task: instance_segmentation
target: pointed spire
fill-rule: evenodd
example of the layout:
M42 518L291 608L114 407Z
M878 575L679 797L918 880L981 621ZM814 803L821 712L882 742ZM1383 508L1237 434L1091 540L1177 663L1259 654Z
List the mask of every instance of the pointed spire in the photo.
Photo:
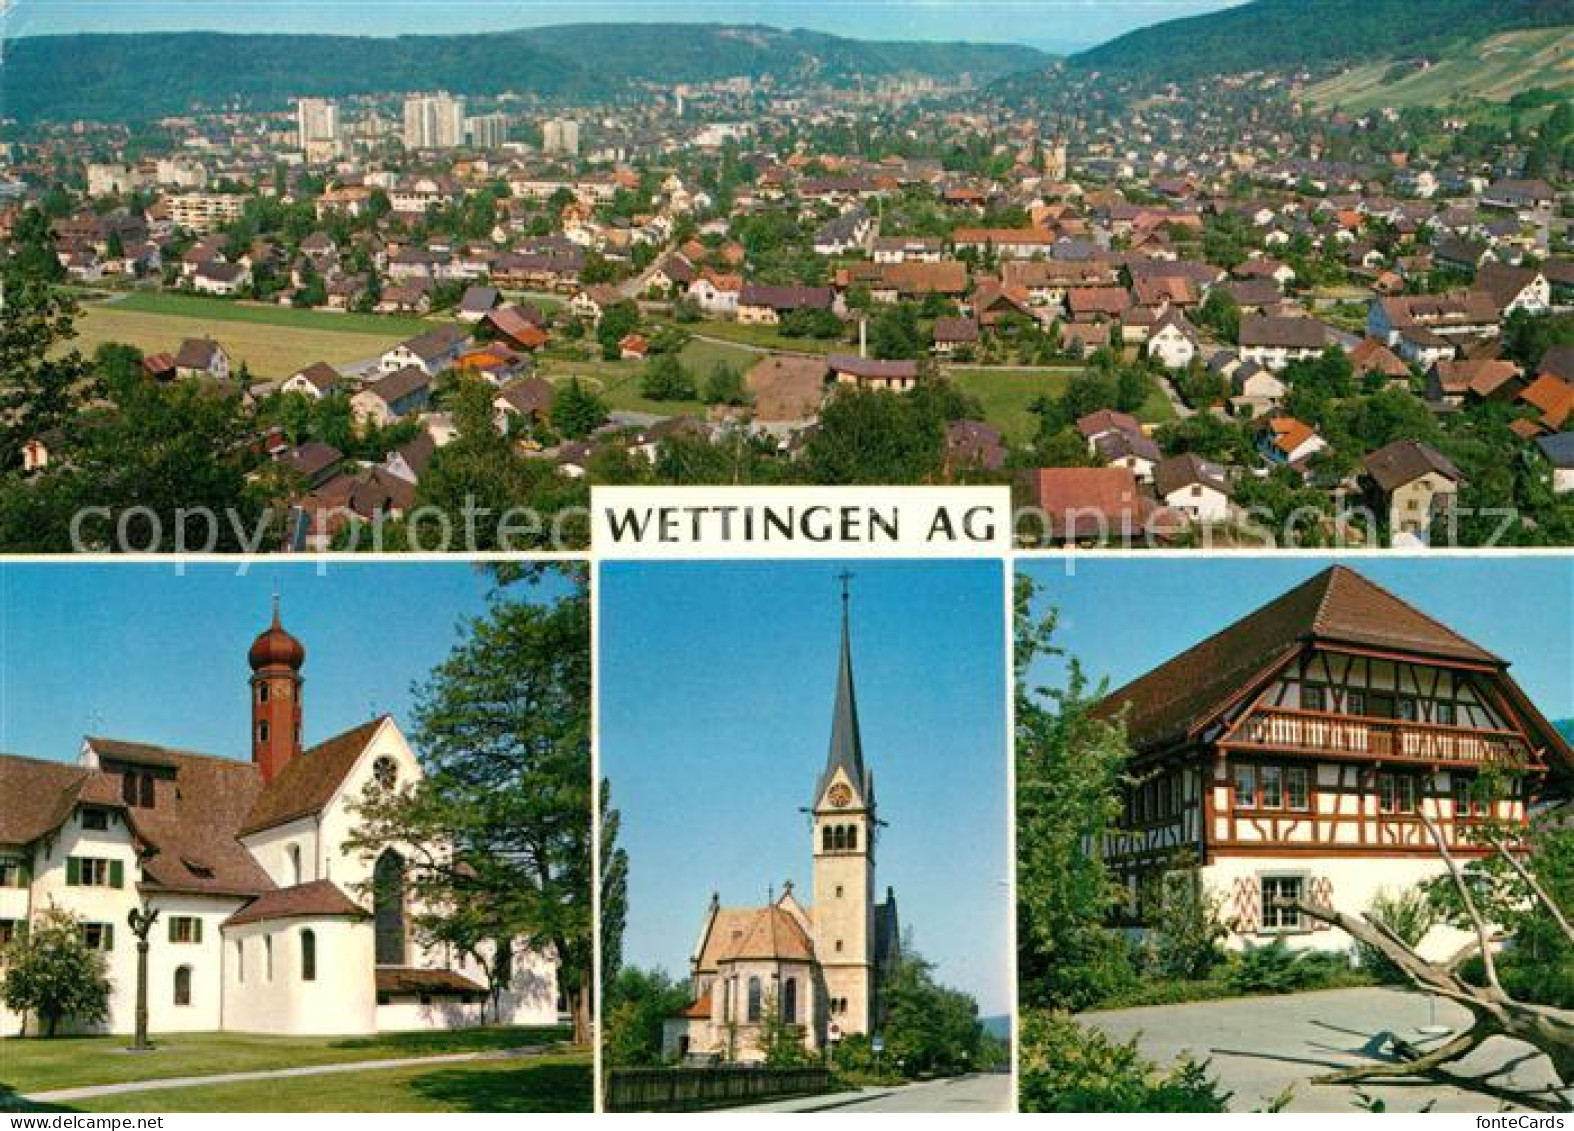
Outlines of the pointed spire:
M831 735L827 762L816 792L815 805L819 804L837 769L841 768L861 795L867 791L867 777L863 760L850 646L850 590L851 573L844 571L837 576L841 584L842 614L840 662L834 701Z

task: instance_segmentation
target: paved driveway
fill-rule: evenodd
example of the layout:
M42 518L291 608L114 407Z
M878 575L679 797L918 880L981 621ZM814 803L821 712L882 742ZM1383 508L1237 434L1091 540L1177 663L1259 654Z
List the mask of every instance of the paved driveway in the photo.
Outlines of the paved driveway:
M1392 1059L1386 1049L1390 1033L1426 1047L1442 1038L1419 1032L1432 1021L1432 1005L1426 995L1389 988L1357 988L1273 997L1197 1003L1084 1014L1078 1020L1123 1040L1136 1035L1145 1056L1166 1066L1184 1053L1211 1061L1211 1072L1233 1096L1232 1110L1260 1110L1288 1087L1294 1088L1290 1111L1355 1112L1356 1088L1313 1085L1310 1078L1338 1069ZM1496 1038L1455 1067L1455 1072L1481 1082L1472 1090L1434 1080L1362 1086L1364 1094L1383 1100L1390 1111L1421 1111L1431 1102L1435 1111L1489 1112L1525 1106L1516 1097L1540 1093L1544 1099L1554 1079L1546 1059L1524 1044ZM1463 1028L1470 1018L1461 1007L1441 1001L1436 1004L1437 1023Z

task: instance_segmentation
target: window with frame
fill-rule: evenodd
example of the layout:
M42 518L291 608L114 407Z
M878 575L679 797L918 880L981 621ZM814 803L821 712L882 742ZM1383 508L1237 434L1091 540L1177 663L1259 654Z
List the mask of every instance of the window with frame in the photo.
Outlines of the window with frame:
M1489 803L1476 794L1477 782L1466 776L1456 773L1451 775L1451 782L1454 804L1454 814L1456 818L1483 817L1489 812Z
M1308 769L1303 766L1291 766L1285 768L1284 781L1285 805L1289 810L1306 811L1310 809L1310 779Z
M1346 693L1347 714L1359 716L1364 716L1367 711L1366 695L1364 690L1352 689Z
M21 934L21 920L13 919L0 919L0 946L5 946L16 940Z
M171 916L168 922L169 942L176 944L199 944L202 940L202 920L195 916Z
M1300 930L1303 926L1301 913L1290 905L1302 898L1305 878L1298 876L1262 876L1260 880L1262 919L1262 931L1267 932L1284 932Z
M96 831L106 831L109 827L109 815L106 809L94 808L84 808L81 814L81 822L84 829Z
M1435 706L1435 717L1437 724L1451 726L1457 725L1457 708L1455 702L1438 702Z
M1284 804L1283 782L1283 772L1279 766L1266 765L1259 768L1260 798L1262 809L1280 809Z
M1418 719L1418 705L1416 699L1409 697L1402 697L1396 700L1396 717L1402 721L1413 722Z
M81 935L84 945L92 950L103 952L109 952L113 950L114 944L114 927L112 923L96 922L86 922L81 924Z
M1398 775L1396 779L1396 798L1399 812L1403 814L1414 814L1417 810L1417 798L1416 779L1408 775Z
M1301 695L1301 704L1304 709L1310 711L1325 711L1327 701L1324 687L1316 684L1308 684L1302 686Z
M20 888L26 886L27 880L25 862L17 857L0 858L0 888Z
M104 858L72 856L67 858L67 886L121 888L124 882L123 861Z
M1382 773L1377 778L1378 809L1380 813L1392 813L1396 811L1396 787L1394 775Z
M1256 766L1249 764L1237 764L1234 768L1234 784L1235 806L1242 809L1251 809L1256 807Z

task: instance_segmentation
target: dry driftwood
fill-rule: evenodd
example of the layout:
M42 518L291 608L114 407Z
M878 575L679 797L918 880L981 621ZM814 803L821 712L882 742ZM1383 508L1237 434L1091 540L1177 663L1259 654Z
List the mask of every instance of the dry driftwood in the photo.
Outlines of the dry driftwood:
M1382 923L1364 916L1355 917L1328 907L1298 901L1293 906L1309 917L1331 925L1382 953L1419 989L1457 1003L1471 1013L1473 1025L1422 1056L1404 1062L1349 1069L1316 1079L1316 1083L1343 1084L1426 1075L1462 1058L1496 1035L1524 1042L1547 1056L1559 1081L1566 1086L1574 1082L1574 1012L1518 1001L1503 991L1496 969L1490 931L1479 911L1460 868L1431 818L1423 818L1451 875L1476 938L1443 964L1426 960ZM1492 840L1493 846L1523 881L1531 897L1547 909L1570 942L1574 944L1574 926L1504 842ZM1478 953L1482 957L1486 986L1474 986L1456 973L1465 960Z

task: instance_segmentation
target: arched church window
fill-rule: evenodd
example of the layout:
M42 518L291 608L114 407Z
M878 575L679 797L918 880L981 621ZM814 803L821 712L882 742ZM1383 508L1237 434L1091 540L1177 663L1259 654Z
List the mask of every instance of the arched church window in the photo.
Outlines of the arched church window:
M851 851L856 851L858 847L858 830L856 826L849 826L847 830L847 848Z
M188 965L182 965L174 971L174 1004L178 1006L190 1006L191 999L192 968Z
M395 966L404 964L406 948L405 899L405 862L397 852L389 849L379 857L374 869L374 908L376 964Z
M761 984L759 977L751 977L748 982L747 991L747 1022L752 1024L760 1022L762 1009Z
M290 845L288 851L288 855L291 879L291 886L299 886L302 882L301 851L299 845Z
M797 1024L797 978L788 978L783 985L782 994L782 1021L786 1024Z
M300 939L301 953L301 976L303 981L316 981L316 945L315 932L310 929L304 929L301 933Z

